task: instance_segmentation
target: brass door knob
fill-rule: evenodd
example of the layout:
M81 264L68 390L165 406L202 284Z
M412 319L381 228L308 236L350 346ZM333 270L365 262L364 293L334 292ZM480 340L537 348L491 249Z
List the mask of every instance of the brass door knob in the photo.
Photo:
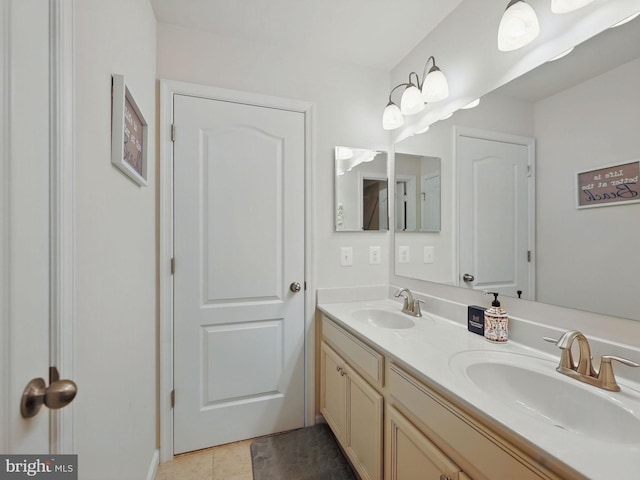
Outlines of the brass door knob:
M24 418L30 418L36 415L44 404L49 408L54 409L62 408L72 402L77 393L77 386L72 380L58 380L53 382L47 387L43 378L35 378L30 381L24 389L21 401L21 413Z

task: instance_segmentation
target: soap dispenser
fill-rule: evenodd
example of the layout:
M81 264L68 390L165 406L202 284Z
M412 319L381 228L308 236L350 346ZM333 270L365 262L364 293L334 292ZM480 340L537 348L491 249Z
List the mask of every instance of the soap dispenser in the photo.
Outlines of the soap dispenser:
M485 327L484 330L484 335L487 340L492 342L503 343L508 340L508 316L506 311L502 308L498 299L498 293L494 292L487 292L487 294L495 295L491 307L485 311L484 318Z

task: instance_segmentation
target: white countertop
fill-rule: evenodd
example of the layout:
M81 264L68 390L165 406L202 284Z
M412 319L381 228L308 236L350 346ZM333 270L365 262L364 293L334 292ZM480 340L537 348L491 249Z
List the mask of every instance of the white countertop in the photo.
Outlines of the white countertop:
M489 351L508 352L535 357L549 364L549 369L554 371L558 364L560 352L556 356L510 341L504 344L497 344L486 341L483 337L467 331L466 326L429 313L427 308L423 308L423 317L408 317L415 321L415 327L404 329L381 328L354 317L353 312L363 309L377 309L400 313L402 304L385 298L381 300L317 304L320 310L343 326L367 341L386 355L405 363L448 396L466 406L481 418L496 423L530 443L538 450L560 461L589 479L640 478L640 440L632 442L610 438L602 439L579 432L561 429L535 416L525 414L520 410L495 401L495 396L489 394L455 373L452 367L452 360L458 353L470 351ZM574 383L578 389L586 389L589 394L594 394L625 406L626 410L640 422L640 385L618 379L622 392L608 392L563 376L558 373L558 377Z

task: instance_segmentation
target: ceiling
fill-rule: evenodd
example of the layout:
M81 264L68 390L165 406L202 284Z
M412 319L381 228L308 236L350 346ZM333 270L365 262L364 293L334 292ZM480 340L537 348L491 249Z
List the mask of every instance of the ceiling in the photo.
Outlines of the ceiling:
M292 52L302 52L311 57L322 57L341 62L386 70L391 70L444 18L463 0L150 0L158 22L206 31L225 37L238 38L250 43L269 44L277 48L285 48Z

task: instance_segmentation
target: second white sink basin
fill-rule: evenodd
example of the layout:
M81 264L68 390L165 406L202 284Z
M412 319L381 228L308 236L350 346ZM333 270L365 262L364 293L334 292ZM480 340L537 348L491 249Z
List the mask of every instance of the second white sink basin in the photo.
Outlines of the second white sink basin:
M618 443L640 443L640 415L637 391L615 394L578 382L555 371L557 364L536 357L508 352L478 351L462 352L453 356L449 363L453 372L468 381L498 404L538 419L554 427L602 440Z
M366 309L356 310L353 314L354 318L368 323L376 327L392 329L406 329L415 326L414 321L405 314L381 309L368 308Z

